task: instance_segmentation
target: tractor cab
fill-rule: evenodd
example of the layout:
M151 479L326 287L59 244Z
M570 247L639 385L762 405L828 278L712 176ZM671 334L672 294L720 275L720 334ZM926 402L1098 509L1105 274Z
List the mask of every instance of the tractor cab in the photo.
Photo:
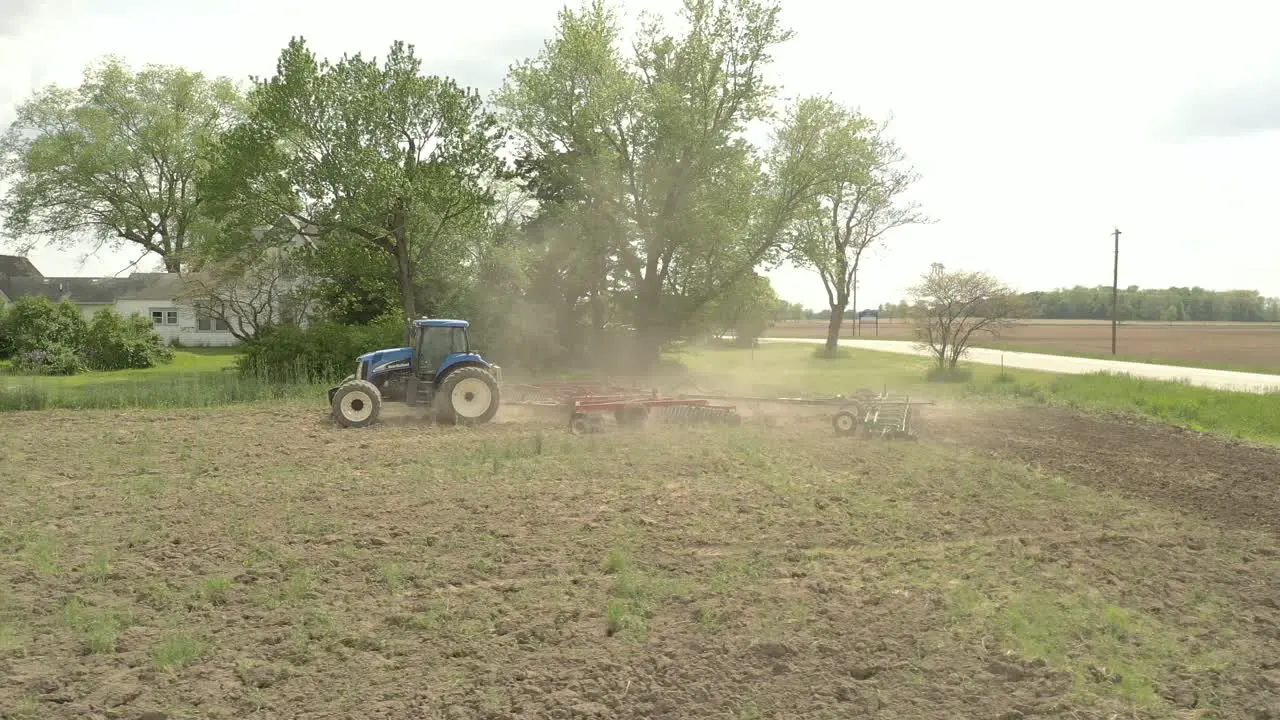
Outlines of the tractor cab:
M501 369L470 349L468 334L469 322L462 320L425 318L412 321L411 346L376 351L362 355L357 359L357 373L328 392L334 415L340 424L347 427L362 426L375 422L383 401L399 401L409 405L423 405L435 410L440 419L450 422L481 423L489 421L498 410Z
M444 320L419 320L414 323L416 332L415 343L415 375L421 380L434 380L438 370L446 366L453 355L470 355L467 327L466 321Z

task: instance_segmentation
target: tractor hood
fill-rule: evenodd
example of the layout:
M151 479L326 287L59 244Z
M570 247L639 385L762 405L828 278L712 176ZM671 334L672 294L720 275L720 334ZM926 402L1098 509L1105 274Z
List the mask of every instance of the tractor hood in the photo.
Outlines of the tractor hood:
M366 376L373 376L393 369L406 368L411 365L414 353L414 349L410 347L402 347L374 351L358 356L357 360L367 367Z

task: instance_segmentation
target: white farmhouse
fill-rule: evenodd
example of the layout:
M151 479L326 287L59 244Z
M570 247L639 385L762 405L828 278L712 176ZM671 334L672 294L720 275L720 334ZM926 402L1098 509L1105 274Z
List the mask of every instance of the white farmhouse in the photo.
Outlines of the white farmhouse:
M25 258L0 254L0 304L12 303L25 296L43 296L54 302L68 300L78 305L87 320L100 310L108 307L125 316L136 313L150 320L156 331L166 342L197 347L227 346L239 343L224 322L210 317L203 317L188 303L180 299L190 279L175 273L134 273L126 277L112 278L70 277L45 277Z

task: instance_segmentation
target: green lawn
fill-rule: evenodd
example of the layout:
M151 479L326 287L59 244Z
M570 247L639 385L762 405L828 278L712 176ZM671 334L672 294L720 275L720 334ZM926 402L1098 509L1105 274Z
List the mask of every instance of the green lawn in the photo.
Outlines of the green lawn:
M308 383L281 385L243 377L233 370L238 351L234 348L198 349L175 349L173 361L153 368L105 372L91 372L73 376L29 376L0 374L0 411L50 409L103 409L205 407L245 402L298 398L323 398L323 389Z
M678 353L673 356L683 363L699 380L765 395L784 394L850 394L861 388L926 395L934 398L964 395L964 384L929 383L924 376L932 364L927 358L884 352L842 349L840 359L825 359L815 356L816 345L778 343L763 345L753 350L717 348ZM1001 374L999 368L974 364L970 369L978 383L993 383Z
M223 371L233 367L239 352L237 348L183 348L174 350L174 358L172 362L148 369L138 369L104 372L93 372L72 376L33 377L29 376L0 376L0 382L11 383L15 382L34 383L65 387L79 387L104 383L139 380L167 376L180 376ZM0 370L8 371L8 362L0 364Z

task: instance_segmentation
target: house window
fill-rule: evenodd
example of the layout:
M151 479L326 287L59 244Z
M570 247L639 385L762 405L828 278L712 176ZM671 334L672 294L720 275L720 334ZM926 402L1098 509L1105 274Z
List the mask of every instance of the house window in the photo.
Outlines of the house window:
M160 325L170 326L174 326L178 325L178 311L175 309L153 309L151 312L151 318L153 325L162 326Z
M221 319L206 317L202 317L197 320L198 330L202 332L224 332L229 331L229 325Z

